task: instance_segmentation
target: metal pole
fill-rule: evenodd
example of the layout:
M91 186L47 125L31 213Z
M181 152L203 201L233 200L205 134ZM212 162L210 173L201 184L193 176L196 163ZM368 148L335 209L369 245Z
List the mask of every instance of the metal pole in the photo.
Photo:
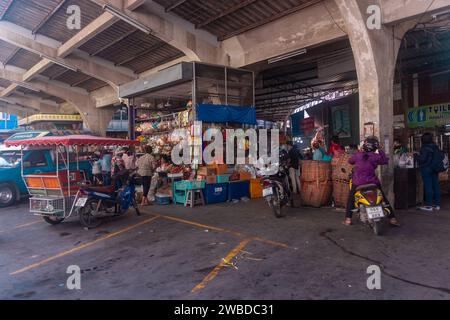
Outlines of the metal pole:
M69 156L70 156L69 152L69 148L67 145L66 150L66 155L67 157L66 161L67 169L67 174L68 190L68 194L69 198L71 196L70 183L70 165Z
M225 105L228 105L228 82L227 67L224 68L225 82Z
M193 62L193 73L192 92L192 107L193 121L196 121L197 119L196 110L197 98L197 94L196 89L197 91L196 78L196 62Z

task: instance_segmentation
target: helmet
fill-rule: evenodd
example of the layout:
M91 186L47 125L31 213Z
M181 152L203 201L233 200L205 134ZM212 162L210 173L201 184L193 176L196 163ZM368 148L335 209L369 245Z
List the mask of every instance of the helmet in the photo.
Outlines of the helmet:
M378 150L379 146L379 142L378 138L374 136L367 137L364 141L362 148L365 152L374 152Z

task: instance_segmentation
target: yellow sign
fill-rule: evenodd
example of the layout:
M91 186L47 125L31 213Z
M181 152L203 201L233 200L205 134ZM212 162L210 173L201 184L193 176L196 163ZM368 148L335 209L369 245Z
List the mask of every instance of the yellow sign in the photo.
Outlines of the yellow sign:
M83 121L81 116L80 115L76 115L54 114L36 114L20 120L18 125L23 125L32 124L33 122L44 121L66 121L81 122Z

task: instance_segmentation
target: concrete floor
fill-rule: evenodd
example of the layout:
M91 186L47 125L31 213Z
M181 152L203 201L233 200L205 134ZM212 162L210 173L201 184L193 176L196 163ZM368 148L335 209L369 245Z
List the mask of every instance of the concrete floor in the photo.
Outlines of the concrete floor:
M324 209L289 208L287 218L276 219L262 200L254 200L246 203L213 205L192 209L179 206L149 206L140 218L130 211L126 216L112 220L93 230L84 230L76 219L57 226L49 226L39 218L29 214L26 202L9 209L0 209L0 299L283 299L450 299L450 232L450 210L444 210L437 214L429 215L412 210L398 213L403 228L388 228L384 236L376 237L362 225L346 227L341 224L343 213L330 208ZM382 267L381 290L367 290L367 267L375 264ZM66 286L68 265L78 265L81 269L81 290L68 290ZM223 257L234 265L223 263Z

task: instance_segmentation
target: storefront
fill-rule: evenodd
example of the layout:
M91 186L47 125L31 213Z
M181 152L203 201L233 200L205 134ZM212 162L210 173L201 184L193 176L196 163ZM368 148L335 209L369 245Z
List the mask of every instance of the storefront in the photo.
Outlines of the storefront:
M329 102L325 102L298 112L291 115L290 119L292 131L292 135L298 146L306 155L311 147L311 141L314 137L318 129L323 129L325 141L325 145L329 145L331 138L334 136L338 137L340 144L348 149L352 146L359 144L359 98L358 94L353 94Z
M164 183L160 181L155 200L161 203L168 203L170 197L173 202L192 206L203 198L206 203L213 203L250 198L251 194L255 197L262 197L262 192L252 192L251 186L256 184L256 173L251 166L225 165L226 151L221 158L218 154L212 163L199 162L198 158L213 140L207 141L203 139L208 129L214 129L222 134L224 147L226 143L226 129L237 129L257 126L254 104L254 75L250 71L200 63L190 63L182 62L145 78L120 87L120 97L130 100L130 136L140 141L142 146L150 145L157 160L169 160L169 165L160 163L158 175ZM180 163L171 157L173 149L181 145L187 146L190 152L189 163Z

